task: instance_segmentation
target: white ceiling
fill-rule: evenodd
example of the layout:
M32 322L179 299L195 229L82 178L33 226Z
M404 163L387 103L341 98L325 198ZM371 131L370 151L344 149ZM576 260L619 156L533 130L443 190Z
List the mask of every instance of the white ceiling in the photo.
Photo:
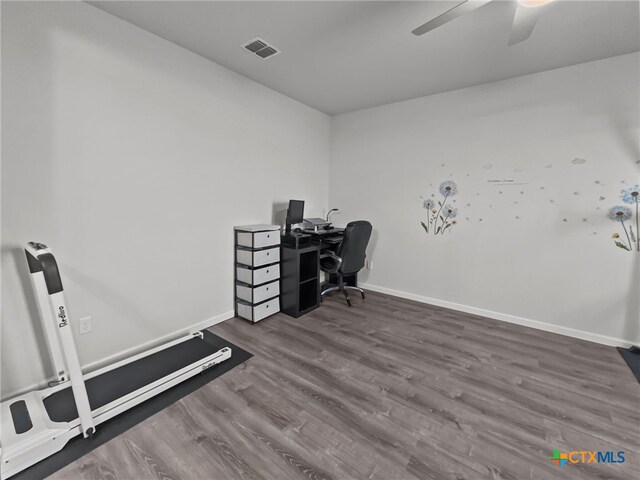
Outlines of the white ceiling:
M531 37L525 42L509 47L507 43L515 4L511 1L495 1L420 37L410 34L411 30L455 5L458 1L185 1L94 1L88 2L99 8L323 112L337 114L622 54L640 50L640 24L639 3L635 1L559 0L545 7ZM258 36L283 51L267 61L244 50L241 45Z

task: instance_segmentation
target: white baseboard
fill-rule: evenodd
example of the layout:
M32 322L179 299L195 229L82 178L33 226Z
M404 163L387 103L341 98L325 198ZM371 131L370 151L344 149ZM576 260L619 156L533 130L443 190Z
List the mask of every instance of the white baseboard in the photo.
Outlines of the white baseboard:
M234 318L235 312L231 310L184 328L179 329L171 333L132 348L127 349L101 359L82 366L82 370L85 374L109 364L118 361L159 345L186 334L209 328L224 321ZM32 390L46 388L47 384L56 379L52 377L40 383L35 383L17 390L19 391L10 392L2 397L2 401Z
M621 339L579 330L507 314L492 311L466 305L387 288L369 284L363 283L359 285L365 289L440 307L477 315L541 330L610 346L618 346L627 348L633 346L633 342Z

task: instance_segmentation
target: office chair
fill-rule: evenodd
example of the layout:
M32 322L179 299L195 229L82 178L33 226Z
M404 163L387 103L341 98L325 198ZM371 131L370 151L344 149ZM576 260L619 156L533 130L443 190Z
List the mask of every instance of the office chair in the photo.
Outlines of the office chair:
M322 271L331 274L335 274L338 278L338 285L327 289L321 292L321 299L328 293L334 291L342 291L349 306L351 306L351 302L347 290L349 289L359 291L364 299L366 295L361 288L345 285L343 277L346 275L351 275L356 273L364 267L366 254L365 253L372 231L372 225L367 221L355 221L349 223L345 229L343 239L338 248L336 253L331 252L323 253L320 258L320 267Z

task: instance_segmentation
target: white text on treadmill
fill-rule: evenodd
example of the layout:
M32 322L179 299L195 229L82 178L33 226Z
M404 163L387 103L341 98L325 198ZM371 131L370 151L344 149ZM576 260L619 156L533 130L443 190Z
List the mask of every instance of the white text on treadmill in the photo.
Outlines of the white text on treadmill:
M214 361L207 363L202 366L202 370L205 370L213 366L217 365L218 362Z
M59 328L63 328L63 327L67 326L68 322L66 313L63 306L59 306L59 311L58 318L61 320L59 324Z

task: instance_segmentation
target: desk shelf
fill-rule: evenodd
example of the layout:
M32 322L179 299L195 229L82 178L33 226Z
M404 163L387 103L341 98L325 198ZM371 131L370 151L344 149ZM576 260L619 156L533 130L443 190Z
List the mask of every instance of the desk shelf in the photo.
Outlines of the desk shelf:
M282 244L281 249L281 286L280 290L281 312L296 318L318 307L320 302L319 263L320 251L318 245L313 245L302 248L298 248Z

